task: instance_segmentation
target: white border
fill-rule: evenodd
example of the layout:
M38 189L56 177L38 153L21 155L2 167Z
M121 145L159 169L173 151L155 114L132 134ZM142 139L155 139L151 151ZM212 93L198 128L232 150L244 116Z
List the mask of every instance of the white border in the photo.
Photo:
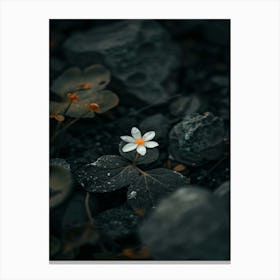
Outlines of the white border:
M2 280L19 279L37 280L44 279L140 279L216 279L280 279L279 236L279 108L279 1L260 1L117 1L16 1L1 1L1 172L1 214L0 275ZM48 18L230 18L232 29L232 209L232 255L231 264L153 264L143 265L135 264L53 265L48 262L48 78Z

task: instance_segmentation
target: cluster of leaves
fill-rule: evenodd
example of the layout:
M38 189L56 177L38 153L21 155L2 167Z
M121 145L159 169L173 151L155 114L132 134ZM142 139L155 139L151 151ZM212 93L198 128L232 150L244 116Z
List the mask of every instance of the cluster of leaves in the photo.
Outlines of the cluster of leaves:
M51 90L56 96L57 101L51 101L50 105L51 113L55 118L62 115L68 116L74 118L78 118L83 117L88 111L88 105L93 104L97 104L98 110L86 115L87 118L93 118L95 112L101 114L111 109L117 105L119 101L118 96L111 91L104 89L109 83L111 79L110 71L103 66L97 64L86 68L87 69L82 70L77 67L73 67L67 70L53 82ZM76 97L74 100L70 98L72 97Z
M187 179L179 173L170 169L162 168L158 168L150 170L143 170L143 166L151 163L157 160L159 156L159 152L157 148L152 149L148 149L145 156L139 156L136 151L134 151L123 153L122 148L125 143L121 141L119 148L120 155L106 155L102 156L96 161L81 167L80 169L75 172L74 176L79 183L86 191L96 193L102 193L111 192L126 187L128 188L127 193L127 202L136 211L140 209L146 212L155 207L160 199L175 191L178 188L187 186Z

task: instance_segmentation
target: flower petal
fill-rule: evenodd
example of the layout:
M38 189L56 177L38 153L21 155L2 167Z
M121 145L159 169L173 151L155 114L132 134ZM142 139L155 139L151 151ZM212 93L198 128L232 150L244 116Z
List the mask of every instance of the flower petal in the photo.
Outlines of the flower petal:
M143 138L144 141L148 141L153 139L155 136L155 131L150 131L146 133L145 133L142 138Z
M145 142L144 146L145 144L145 147L149 148L153 148L159 146L159 144L155 141L147 141L149 142Z
M139 129L135 127L134 126L131 130L131 135L136 139L141 138L141 133Z
M133 143L129 143L127 144L122 147L122 151L125 152L129 152L137 148L137 144Z
M121 136L120 138L124 141L130 143L134 143L135 141L135 139L133 137L129 136Z
M138 145L137 150L138 153L143 156L146 154L146 150L145 146L141 145Z

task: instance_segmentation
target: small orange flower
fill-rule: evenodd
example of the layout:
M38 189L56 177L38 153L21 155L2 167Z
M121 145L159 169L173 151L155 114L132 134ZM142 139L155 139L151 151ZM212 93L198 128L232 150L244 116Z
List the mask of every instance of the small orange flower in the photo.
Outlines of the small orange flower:
M89 111L94 112L98 112L100 108L98 104L96 103L89 103L91 104L86 104L86 107Z
M78 101L78 97L77 93L68 93L67 96L70 101L74 103L77 103Z
M88 83L84 83L80 85L80 88L83 89L90 89L90 84Z

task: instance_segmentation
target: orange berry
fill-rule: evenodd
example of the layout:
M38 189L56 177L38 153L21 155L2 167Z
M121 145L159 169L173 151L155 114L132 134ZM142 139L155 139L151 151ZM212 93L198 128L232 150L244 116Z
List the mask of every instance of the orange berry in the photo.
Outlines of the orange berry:
M77 93L69 93L67 94L68 100L69 98L71 102L78 102L78 97Z
M93 112L97 112L99 109L100 108L98 104L96 103L89 103L91 104L86 104L86 108L90 111Z

